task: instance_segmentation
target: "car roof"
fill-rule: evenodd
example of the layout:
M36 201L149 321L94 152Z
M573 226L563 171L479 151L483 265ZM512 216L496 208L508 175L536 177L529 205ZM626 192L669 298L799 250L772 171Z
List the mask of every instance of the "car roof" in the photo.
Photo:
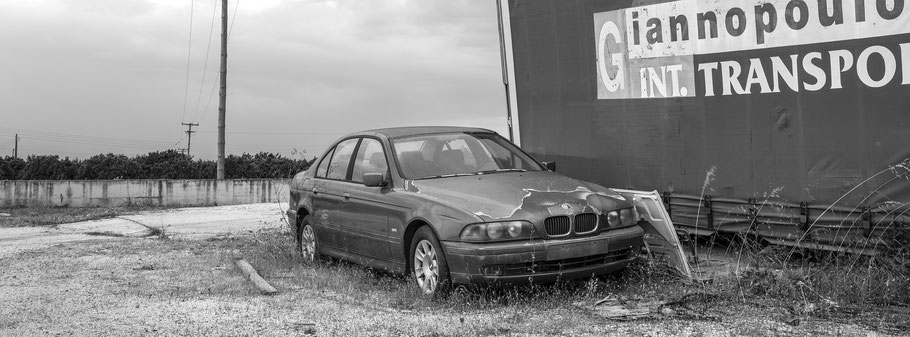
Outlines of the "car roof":
M388 128L368 130L352 134L351 136L362 135L383 135L388 138L394 138L425 134L445 133L466 132L477 132L494 133L493 131L481 128L460 127L444 126L416 126L414 127L404 127Z

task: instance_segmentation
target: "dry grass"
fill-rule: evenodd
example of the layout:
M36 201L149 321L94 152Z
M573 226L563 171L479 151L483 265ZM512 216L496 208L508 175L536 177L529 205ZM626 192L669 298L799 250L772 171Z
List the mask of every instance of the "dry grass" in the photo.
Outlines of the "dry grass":
M705 291L721 295L737 303L760 303L786 309L783 319L793 325L810 319L820 319L861 325L871 330L886 333L903 333L910 330L910 325L905 318L910 317L910 265L906 252L885 256L865 256L824 251L798 250L796 254L790 247L764 245L750 237L736 235L703 241L704 260L713 251L721 250L736 257L731 268L737 272L716 278L708 285L703 285Z
M682 284L657 264L644 262L633 266L622 275L559 284L501 288L483 287L436 300L419 295L405 277L337 261L304 264L293 251L293 239L286 230L271 230L247 236L194 241L156 237L143 239L119 238L61 245L41 251L27 252L0 261L0 335L43 334L108 335L293 335L316 331L319 335L458 336L522 335L676 335L865 334L870 331L816 317L793 328L784 321L790 316L785 308L756 297L744 302L723 292L723 287L712 291L719 295L704 296L704 286ZM610 295L619 295L633 300L674 302L678 312L691 311L691 315L632 321L611 321L573 303L595 301ZM264 297L233 268L233 258L245 257L279 292L277 296Z

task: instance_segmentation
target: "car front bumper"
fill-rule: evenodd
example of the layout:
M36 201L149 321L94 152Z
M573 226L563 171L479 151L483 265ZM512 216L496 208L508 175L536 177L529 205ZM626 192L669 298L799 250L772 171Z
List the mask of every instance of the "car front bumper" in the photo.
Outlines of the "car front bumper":
M499 283L546 283L570 279L606 274L622 269L637 256L643 241L643 230L638 225L604 232L594 236L566 239L534 240L493 243L467 243L450 241L442 242L445 252L452 282L456 284Z

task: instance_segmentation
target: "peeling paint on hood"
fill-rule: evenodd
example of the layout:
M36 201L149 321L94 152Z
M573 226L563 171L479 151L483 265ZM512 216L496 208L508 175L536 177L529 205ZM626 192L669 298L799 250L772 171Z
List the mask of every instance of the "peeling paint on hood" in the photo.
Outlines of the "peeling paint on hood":
M507 220L532 220L557 215L576 214L588 212L597 212L632 206L622 196L606 188L600 189L598 185L586 183L551 172L510 172L502 173L409 181L406 186L409 191L435 198L450 205L460 207L486 221Z

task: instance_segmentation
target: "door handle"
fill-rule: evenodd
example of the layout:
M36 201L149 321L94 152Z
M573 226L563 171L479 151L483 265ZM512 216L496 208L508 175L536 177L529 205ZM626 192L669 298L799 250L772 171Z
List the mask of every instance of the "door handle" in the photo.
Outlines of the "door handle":
M341 195L343 196L345 200L349 200L350 198L350 194L346 192Z
M317 188L313 188L312 191L312 192L314 195L319 193L319 190Z

